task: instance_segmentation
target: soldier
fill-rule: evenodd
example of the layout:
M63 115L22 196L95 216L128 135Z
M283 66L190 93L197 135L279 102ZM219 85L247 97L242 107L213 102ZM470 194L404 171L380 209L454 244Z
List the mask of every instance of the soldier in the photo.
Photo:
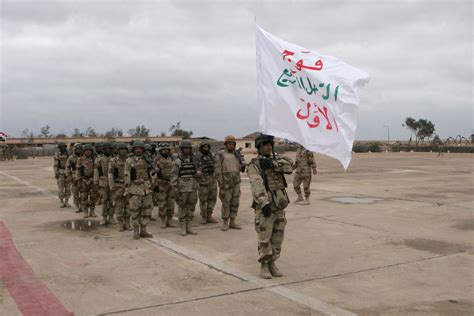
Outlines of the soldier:
M150 173L154 168L145 160L144 156L145 144L140 141L135 141L132 147L133 156L127 159L126 161L124 173L125 193L128 197L129 203L129 209L134 232L133 239L146 238L151 238L154 236L147 232L147 226L149 223L153 206L152 196L151 177Z
M198 152L195 156L195 164L201 175L198 179L199 186L198 191L202 221L201 224L212 223L219 223L212 216L213 211L217 200L217 182L214 173L214 156L210 150L210 143L206 141L200 143Z
M94 160L92 156L93 150L93 146L88 144L83 147L83 156L77 160L76 169L76 177L79 181L80 189L81 207L84 213L84 218L93 217L98 217L95 213L95 205L96 201L97 187L95 187L93 179L94 175Z
M116 144L117 156L110 159L108 171L108 182L113 200L112 205L117 218L118 226L118 230L122 231L126 230L131 231L132 229L130 225L130 215L128 203L126 196L124 195L125 191L124 174L128 151L127 145L123 143Z
M238 151L235 150L236 140L234 136L230 135L225 137L224 143L225 147L224 150L220 150L215 156L215 173L219 186L219 197L222 203L221 216L223 220L223 225L221 230L226 231L230 228L235 229L241 229L241 227L235 223L239 206L240 192L240 181L241 183L240 172L245 172L245 164Z
M170 182L173 163L173 159L170 152L171 149L169 143L161 143L159 146L159 151L154 163L156 174L156 182L157 192L155 193L156 197L156 204L159 209L159 216L161 220L161 228L174 227L172 223L172 218L174 213L175 203L175 192Z
M100 142L95 144L93 154L92 156L94 160L94 162L96 158L101 156L103 152L103 143ZM96 205L101 205L102 203L102 194L101 190L97 190L96 195Z
M195 206L197 202L197 180L196 182L197 169L194 163L192 155L192 143L188 140L182 140L179 145L180 151L178 155L174 160L171 175L171 183L174 189L177 193L176 202L178 206L178 214L181 230L180 234L185 237L187 234L196 235L198 234L192 230L192 223L194 216Z
M81 144L77 143L74 147L72 156L71 154L68 159L66 163L66 173L68 178L71 179L71 189L73 197L73 201L76 208L76 213L82 212L80 201L80 193L79 178L76 177L76 167L78 159L82 156L83 149Z
M258 260L261 264L261 269L260 276L265 279L269 279L273 277L280 277L283 275L276 266L275 262L280 256L286 223L285 210L289 202L286 190L286 182L284 174L291 174L293 162L288 158L275 156L273 149L274 144L274 140L273 136L267 135L260 135L255 141L255 145L259 152L258 158L254 158L249 165L247 173L250 179L253 200L252 207L255 211L255 229L258 235L258 248L259 258Z
M62 208L66 207L70 207L68 201L71 193L70 189L70 178L67 177L66 170L66 165L68 158L68 153L66 144L61 142L57 146L59 150L54 157L54 170L55 178L57 181L58 191L58 195L61 203L60 207Z
M114 218L114 209L112 205L112 197L110 188L108 182L108 175L109 163L111 158L113 146L111 142L106 142L102 144L102 153L95 159L94 180L94 185L99 188L102 201L102 220L100 224L104 226L110 224L115 224L117 223Z
M312 172L315 176L317 173L316 162L314 156L312 152L307 150L302 146L300 146L297 151L295 163L293 167L296 171L294 176L293 185L294 189L298 196L295 202L304 205L309 205L310 203L309 199L310 195L310 188L312 177ZM304 200L303 198L300 186L303 184L304 196Z

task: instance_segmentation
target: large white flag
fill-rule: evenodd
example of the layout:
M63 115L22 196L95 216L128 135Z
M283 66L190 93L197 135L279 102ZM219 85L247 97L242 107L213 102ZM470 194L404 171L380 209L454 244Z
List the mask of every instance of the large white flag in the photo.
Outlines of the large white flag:
M309 150L327 155L339 160L346 170L350 162L353 143L357 125L357 110L359 102L359 89L369 81L370 76L364 72L353 67L336 58L322 54L282 40L256 26L256 37L258 86L259 102L261 106L260 121L260 129L264 133L288 139L299 143Z

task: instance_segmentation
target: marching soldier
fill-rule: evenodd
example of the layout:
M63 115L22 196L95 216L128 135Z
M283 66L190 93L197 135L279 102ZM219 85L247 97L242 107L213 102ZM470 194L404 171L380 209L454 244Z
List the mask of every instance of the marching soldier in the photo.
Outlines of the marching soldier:
M174 159L171 175L171 183L177 193L176 202L178 206L178 214L181 230L180 234L185 237L187 234L194 235L198 235L192 228L192 223L194 216L195 206L197 202L197 180L196 182L197 169L194 163L192 155L192 143L188 140L182 140L179 145L180 151L177 158Z
M79 179L76 175L76 168L78 159L82 156L83 149L81 143L74 144L73 153L68 159L66 163L66 173L68 178L71 179L71 189L73 197L73 202L76 208L76 213L82 212L80 201L80 190Z
M170 182L173 163L173 159L170 151L171 149L169 143L161 143L158 147L158 154L155 159L154 163L156 175L156 185L157 189L156 196L156 205L158 205L159 211L159 216L161 220L161 228L174 227L172 223L172 218L174 213L175 203L175 196L176 192Z
M210 150L210 143L204 140L199 146L199 150L195 157L195 164L202 175L198 179L199 186L198 193L202 220L201 224L212 223L219 223L212 216L213 211L217 200L217 182L214 173L214 156Z
M111 157L113 146L111 142L106 142L102 144L102 153L95 159L94 180L94 184L99 187L102 200L102 220L100 225L116 224L114 217L114 209L112 205L112 197L110 189L108 182L108 174L109 164Z
M221 230L226 231L230 228L235 229L241 229L241 227L235 223L239 206L240 193L240 182L241 184L240 172L245 172L245 163L242 158L239 151L235 151L236 141L235 136L229 135L231 136L226 136L224 142L225 148L217 153L215 157L215 173L219 187L219 197L222 203L221 214L223 221L223 225Z
M121 143L116 145L117 155L110 160L108 172L108 182L112 198L113 196L113 203L112 203L118 224L118 230L122 231L126 230L131 231L132 229L130 225L130 215L127 197L124 195L125 191L124 177L126 160L127 160L128 149L126 144Z
M255 229L258 235L258 248L259 258L258 260L261 264L260 276L265 279L269 279L273 277L280 277L283 275L276 266L275 262L280 256L286 223L285 210L289 202L288 196L286 190L286 182L284 174L291 174L293 162L289 158L276 156L273 151L274 141L273 136L267 135L260 135L255 141L255 145L259 152L258 158L253 159L249 165L247 173L250 179L253 202L252 206L255 211Z
M78 179L80 189L81 207L84 213L84 218L93 217L98 217L95 213L95 205L96 201L97 189L95 185L93 180L94 174L94 160L92 156L93 150L93 146L88 144L83 147L83 156L77 160L76 169L76 179Z
M295 202L304 205L309 205L310 203L309 199L310 195L310 188L312 177L312 172L315 176L317 173L317 168L313 153L302 146L300 146L297 151L295 163L293 167L295 172L293 183L294 189L298 196ZM301 190L301 184L303 184L304 196L304 200Z
M68 201L71 193L70 190L70 178L67 177L66 169L66 165L68 158L68 153L66 144L61 142L57 146L59 150L54 157L54 168L55 178L57 181L58 191L58 195L61 203L60 207L62 208L66 207L70 207Z
M154 236L147 232L147 226L149 223L153 206L152 196L151 177L150 172L152 172L153 168L143 156L145 149L145 144L140 141L135 141L132 147L133 156L127 159L126 161L124 173L125 193L128 197L129 203L129 209L131 216L131 220L134 232L133 239L146 238L151 238Z

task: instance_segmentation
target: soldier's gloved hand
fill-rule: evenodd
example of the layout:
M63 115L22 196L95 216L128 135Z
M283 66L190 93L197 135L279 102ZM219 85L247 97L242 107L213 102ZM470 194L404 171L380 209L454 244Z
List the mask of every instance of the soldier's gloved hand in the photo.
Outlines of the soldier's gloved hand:
M269 203L264 206L263 205L262 212L264 216L265 217L269 217L271 214L271 206Z
M246 164L242 164L240 168L241 173L245 173L246 168Z

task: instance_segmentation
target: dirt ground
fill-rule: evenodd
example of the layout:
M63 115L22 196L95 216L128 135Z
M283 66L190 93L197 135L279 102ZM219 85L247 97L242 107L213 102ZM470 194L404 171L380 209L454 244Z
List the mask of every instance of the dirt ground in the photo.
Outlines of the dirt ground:
M474 314L473 199L474 195L473 154L447 154L439 159L436 153L368 153L354 155L349 171L345 174L337 161L317 155L319 173L313 180L310 207L291 203L287 210L288 224L281 258L278 262L284 276L267 281L258 278L259 268L248 178L244 174L238 222L243 225L242 231L230 230L222 233L219 224L199 225L199 216L194 217L198 236L179 237L177 228L160 229L159 222L153 222L149 228L155 237L150 240L132 240L131 232L118 232L115 227L98 227L96 221L81 223L82 215L59 207L51 158L20 160L0 164L0 315L58 315L70 312L79 315L275 315L470 315ZM292 177L288 177L290 199L296 199L291 183ZM218 201L215 214L220 217L220 205Z

